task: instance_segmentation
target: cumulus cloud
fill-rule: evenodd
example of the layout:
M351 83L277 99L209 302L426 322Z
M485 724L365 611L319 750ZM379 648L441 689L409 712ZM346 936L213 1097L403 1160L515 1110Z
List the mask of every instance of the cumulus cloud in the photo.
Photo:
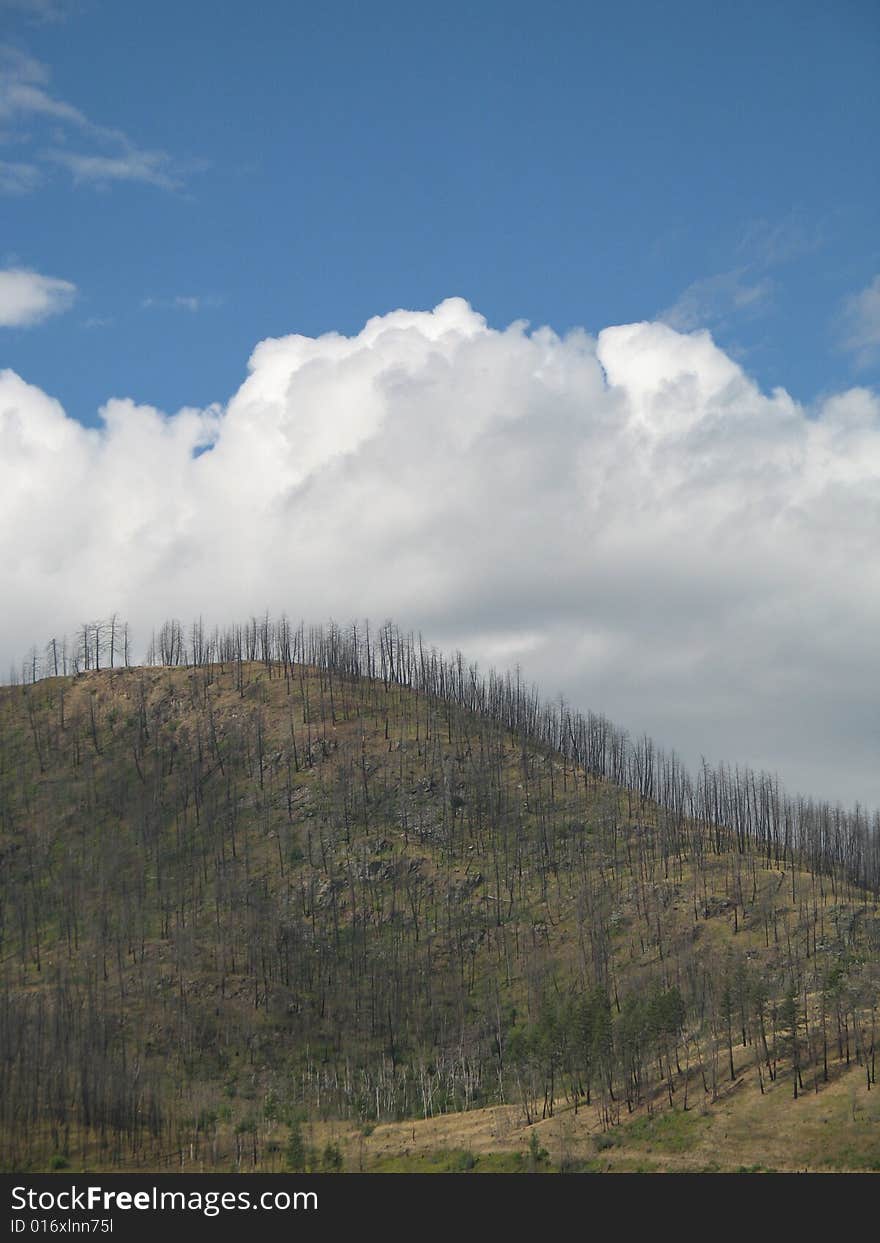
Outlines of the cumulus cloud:
M680 750L690 762L725 759L777 769L789 785L815 794L880 803L876 693L880 623L880 400L871 390L855 388L807 411L780 388L766 395L703 331L683 334L662 323L640 323L560 336L519 323L496 331L464 301L452 298L429 312L396 311L373 319L357 335L291 336L258 344L243 385L225 406L166 414L126 399L107 402L99 429L85 429L48 396L9 371L0 380L0 591L5 601L2 659L21 656L32 641L115 609L130 619L142 644L164 615L225 620L268 609L311 620L392 617L443 647L458 645L481 662L518 663L545 688Z
M31 270L15 269L0 270L0 327L24 327L31 326L54 314L67 310L75 298L76 286L69 281L45 276Z
M842 343L845 349L854 353L857 366L866 367L875 362L880 354L880 273L866 288L848 298L844 305Z

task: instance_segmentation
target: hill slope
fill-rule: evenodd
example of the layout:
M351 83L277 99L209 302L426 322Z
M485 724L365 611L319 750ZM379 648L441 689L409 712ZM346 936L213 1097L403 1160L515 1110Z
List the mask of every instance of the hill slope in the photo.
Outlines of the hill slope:
M359 1167L517 1168L517 1164L610 1168L706 1166L710 1143L719 1166L880 1168L873 1067L880 927L876 893L866 887L876 844L851 833L813 857L769 801L764 836L708 811L706 793L682 803L680 773L646 747L629 755L629 789L603 775L619 744L609 735L608 765L584 764L540 725L538 703L524 696L530 724L462 690L468 673L452 664L433 694L398 674L367 677L348 659L251 662L239 657L195 665L82 673L0 691L0 1163L6 1168L282 1168L308 1161ZM783 1152L778 1137L815 1111L815 1098L829 1117ZM546 1137L549 1159L523 1155L531 1132ZM740 1140L718 1149L717 1119ZM735 789L715 782L716 799L735 803ZM767 789L754 784L754 825Z

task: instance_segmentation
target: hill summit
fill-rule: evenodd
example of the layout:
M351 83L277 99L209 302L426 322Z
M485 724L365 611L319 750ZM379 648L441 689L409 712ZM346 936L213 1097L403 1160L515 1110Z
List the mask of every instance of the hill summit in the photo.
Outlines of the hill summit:
M603 718L545 704L513 675L481 674L458 657L448 661L391 626L299 630L266 620L212 635L168 624L154 640L146 667L99 669L86 641L73 671L0 690L0 1164L8 1169L428 1168L633 1168L632 1153L651 1148L657 1168L699 1168L719 1117L733 1133L742 1100L743 1144L726 1153L711 1139L715 1168L737 1168L746 1152L756 1165L879 1168L874 1051L880 976L880 836L875 818L786 796L769 776L704 767L694 778L647 739L633 741ZM809 1129L783 1153L773 1138L819 1107L827 1113L820 1143Z

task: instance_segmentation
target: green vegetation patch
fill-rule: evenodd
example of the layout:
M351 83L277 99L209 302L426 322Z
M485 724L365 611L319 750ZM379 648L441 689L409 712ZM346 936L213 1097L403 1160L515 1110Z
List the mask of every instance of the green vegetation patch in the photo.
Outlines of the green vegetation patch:
M621 1147L631 1143L648 1146L661 1152L680 1153L690 1151L698 1144L710 1120L692 1111L671 1109L641 1118L622 1127L616 1137Z
M468 1149L458 1148L454 1149L442 1149L421 1153L407 1153L381 1158L370 1168L373 1173L432 1173L437 1174L487 1172L502 1172L497 1168L496 1157L516 1158L517 1164L508 1164L505 1168L509 1170L519 1169L519 1154L492 1154L485 1156L477 1156Z

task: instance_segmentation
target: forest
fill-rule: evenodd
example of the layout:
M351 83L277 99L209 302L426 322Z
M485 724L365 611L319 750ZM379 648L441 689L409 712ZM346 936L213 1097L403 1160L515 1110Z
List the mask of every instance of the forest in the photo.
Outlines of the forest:
M603 717L547 702L515 672L482 672L459 655L447 657L391 624L309 627L266 616L220 630L168 621L151 639L144 663L133 667L130 628L115 616L34 651L0 696L0 1169L369 1169L374 1136L500 1109L515 1131L498 1143L540 1166L539 1141L562 1117L594 1158L636 1130L729 1107L742 1085L795 1128L798 1108L845 1083L855 1104L836 1168L880 1169L875 1053L880 974L880 816L788 794L769 774L706 764L694 773L647 737L633 738Z

